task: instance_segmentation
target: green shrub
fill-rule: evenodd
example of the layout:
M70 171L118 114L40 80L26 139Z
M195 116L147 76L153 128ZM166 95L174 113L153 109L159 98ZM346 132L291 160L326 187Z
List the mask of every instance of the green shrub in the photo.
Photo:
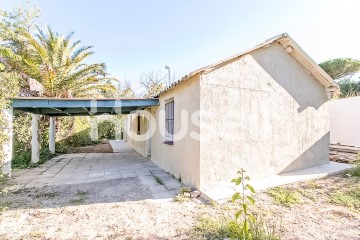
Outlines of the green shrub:
M39 162L35 164L31 162L31 149L26 149L21 151L15 155L14 156L12 160L12 167L16 169L20 169L24 168L35 167L51 159L54 155L48 149L44 149L44 148L40 150L39 157Z
M331 194L331 199L330 197L331 202L339 205L347 207L351 209L360 210L360 186L356 186L358 187L355 187L349 191L345 192L336 191L335 193Z
M263 220L259 218L255 221L250 223L249 228L249 233L247 239L243 234L243 230L244 228L241 223L231 219L225 218L215 218L217 219L209 218L202 218L192 231L192 239L235 239L258 240L277 240L281 238L278 235L275 227L269 227L269 224Z
M90 132L90 128L88 128L84 130L76 133L62 140L57 142L57 148L59 145L59 148L79 147L85 146L93 144L91 140Z
M31 162L31 149L23 149L25 150L20 150L20 151L15 153L12 160L12 166L13 168L17 168L21 169L22 168L26 168L30 166Z
M275 203L285 206L290 207L297 204L301 201L300 200L298 193L284 188L282 187L276 187L271 189L266 192L275 199Z
M101 139L115 139L115 124L113 122L106 120L98 124L98 138Z
M356 158L355 163L355 164L354 168L352 168L346 171L345 174L347 176L353 176L360 177L360 154L359 152Z

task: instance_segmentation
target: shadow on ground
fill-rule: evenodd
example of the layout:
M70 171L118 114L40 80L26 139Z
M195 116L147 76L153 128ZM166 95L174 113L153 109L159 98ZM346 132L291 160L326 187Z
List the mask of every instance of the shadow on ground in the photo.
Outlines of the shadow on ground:
M115 179L111 180L88 183L51 186L47 186L35 188L24 188L19 190L6 192L1 194L0 204L10 210L12 209L45 208L49 208L69 206L86 205L100 203L110 203L134 201L149 199L154 199L150 190L145 186L141 182L138 178L127 178L125 179Z

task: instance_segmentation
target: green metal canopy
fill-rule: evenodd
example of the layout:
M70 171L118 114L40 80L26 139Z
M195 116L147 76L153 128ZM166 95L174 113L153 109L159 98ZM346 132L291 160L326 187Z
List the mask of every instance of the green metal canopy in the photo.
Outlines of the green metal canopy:
M49 116L88 116L106 114L128 114L133 111L159 105L159 100L155 98L127 99L103 99L65 98L11 98L11 107L15 110L21 110L21 111Z

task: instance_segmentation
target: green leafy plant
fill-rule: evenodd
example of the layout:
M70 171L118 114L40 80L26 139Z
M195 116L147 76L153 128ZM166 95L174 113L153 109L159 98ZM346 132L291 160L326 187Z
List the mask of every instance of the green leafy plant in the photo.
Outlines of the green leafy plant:
M241 208L241 209L236 212L235 217L237 221L240 217L242 219L241 221L242 229L241 229L243 236L244 239L249 239L251 238L251 234L249 230L249 224L254 224L256 221L255 217L248 211L248 206L251 204L255 204L255 201L252 195L255 191L253 187L248 183L246 183L250 180L249 176L245 176L245 171L244 169L240 169L237 174L241 175L230 182L235 183L235 186L240 186L242 191L234 193L232 197L232 202L240 202Z
M355 210L360 211L360 186L358 186L346 192L336 191L337 192L331 194L330 201L333 203L350 208Z
M356 177L360 177L360 153L357 154L359 155L357 155L354 163L355 165L354 167L350 169L345 172L345 176L350 176L350 177L354 176Z
M113 122L106 120L101 122L98 125L98 138L101 139L115 139L115 125Z
M299 203L300 201L300 199L298 193L294 191L280 187L277 187L270 189L267 193L274 198L275 202L276 203L287 207L291 207Z

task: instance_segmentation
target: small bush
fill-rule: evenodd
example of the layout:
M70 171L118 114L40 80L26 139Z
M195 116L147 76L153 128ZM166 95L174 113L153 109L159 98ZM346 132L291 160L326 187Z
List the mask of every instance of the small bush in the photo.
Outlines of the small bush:
M98 124L98 135L99 139L115 139L115 124L113 122L106 120Z
M15 169L20 169L24 168L35 167L51 159L54 155L47 149L41 149L39 155L39 162L34 164L34 163L31 162L31 149L25 149L27 150L20 151L16 154L15 155L12 160L12 167Z
M345 172L345 175L348 176L353 176L360 177L360 152L357 156L355 163L355 167L350 169Z
M300 199L298 193L284 188L282 187L276 187L274 188L269 190L267 193L274 198L275 202L276 203L284 206L291 207L294 205L298 204L300 201Z
M202 218L194 229L192 233L192 238L195 239L244 239L243 232L243 226L238 222L234 220L230 219L222 219ZM249 230L249 235L247 240L277 240L281 238L276 234L275 228L269 227L266 221L260 219L256 219L256 221L250 223Z
M57 142L56 144L57 152L59 147L60 150L64 149L67 150L71 147L81 147L91 145L93 144L91 140L90 132L90 128L86 128L88 129L83 130L72 135L62 140Z
M21 169L22 168L26 168L30 166L31 160L31 149L27 149L25 150L19 151L18 153L14 154L14 156L12 160L12 167L16 169L17 168Z
M331 202L339 205L347 207L352 209L359 210L360 210L360 186L359 186L349 191L345 192L336 191L335 193L331 194Z

